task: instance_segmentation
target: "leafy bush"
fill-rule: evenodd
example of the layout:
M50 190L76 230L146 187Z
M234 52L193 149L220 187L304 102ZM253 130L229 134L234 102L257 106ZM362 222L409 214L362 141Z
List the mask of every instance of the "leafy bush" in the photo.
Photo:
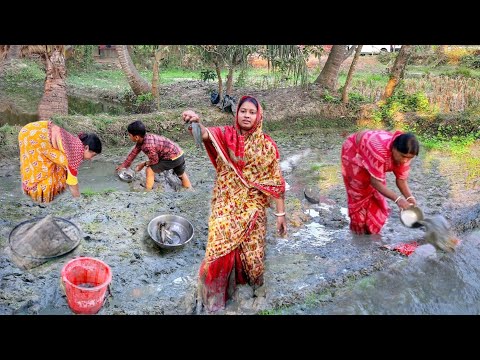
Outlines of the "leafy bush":
M471 78L475 77L470 69L463 67L458 67L458 68L452 71L449 71L445 72L445 75L450 77L457 78L462 77L467 78Z
M207 80L212 80L212 81L216 79L216 74L213 70L207 69L205 69L200 72L200 79L205 82L209 81Z
M475 55L471 54L473 55L468 55L462 58L460 62L461 65L467 67L465 68L474 69L479 69L480 67L480 55Z
M247 72L246 68L242 68L236 80L235 86L240 88L245 86L246 84L247 76Z
M394 62L395 59L398 53L394 53L382 51L377 56L378 61L382 64L387 65Z
M464 57L468 55L469 55L469 51L467 49L459 47L453 47L450 49L445 50L445 54L448 60L448 63L451 64L455 65L459 63L462 59Z
M138 114L139 113L150 113L157 110L155 99L151 93L142 94L137 96L132 92L127 90L123 92L122 101L125 105L125 111Z

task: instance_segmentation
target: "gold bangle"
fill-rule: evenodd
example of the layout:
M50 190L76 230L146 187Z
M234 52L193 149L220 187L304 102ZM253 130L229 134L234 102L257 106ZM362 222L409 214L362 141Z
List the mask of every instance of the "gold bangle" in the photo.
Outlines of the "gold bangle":
M396 203L400 200L402 196L398 196L396 200L394 202Z
M410 196L406 198L407 202L409 199L415 199L415 197L414 196Z
M287 214L284 212L280 213L275 213L273 214L277 217L284 216Z

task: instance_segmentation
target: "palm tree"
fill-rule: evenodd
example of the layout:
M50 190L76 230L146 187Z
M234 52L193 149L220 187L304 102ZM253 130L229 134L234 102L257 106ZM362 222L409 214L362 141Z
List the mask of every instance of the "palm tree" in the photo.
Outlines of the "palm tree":
M67 89L65 80L66 76L65 60L64 55L64 45L44 45L44 51L46 74L44 89L44 93L38 107L38 112L39 120L48 120L54 115L68 115L68 106Z
M127 45L116 45L116 50L119 60L122 69L134 94L138 96L142 94L151 93L152 89L150 84L142 78L134 65L129 53Z
M404 73L405 68L408 62L408 60L411 54L413 49L413 45L403 45L400 50L390 71L389 79L386 86L384 93L381 98L381 101L384 101L390 97L391 97L395 89L399 82L403 79Z
M349 48L345 45L333 45L329 55L325 64L322 70L317 78L314 82L320 86L321 90L326 89L332 92L336 92L337 88L338 78L340 68L345 59L349 57L353 52L354 48L353 46Z

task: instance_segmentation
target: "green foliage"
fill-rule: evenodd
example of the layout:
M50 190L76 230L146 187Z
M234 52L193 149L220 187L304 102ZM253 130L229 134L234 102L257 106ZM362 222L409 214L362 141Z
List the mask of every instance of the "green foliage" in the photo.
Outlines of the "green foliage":
M89 71L93 69L94 63L94 53L97 49L97 45L75 45L72 57L66 60L66 65L68 70L73 72L80 71Z
M153 101L154 99L152 93L147 93L145 94L141 94L136 97L135 104L139 106L146 102Z
M433 106L431 106L425 93L421 91L418 91L412 94L407 94L404 89L403 80L397 87L393 95L382 105L374 113L373 117L375 121L385 120L389 121L393 120L396 114L402 112L417 112L434 116L437 112L437 109Z
M332 95L326 90L325 90L322 97L325 102L338 104L341 103L341 99Z
M398 54L399 53L386 52L382 51L381 53L377 55L377 58L379 62L385 65L387 65L394 62L396 57Z
M16 133L18 132L15 127L7 124L0 126L0 144L2 145L6 145L7 143L6 138L12 135L18 134Z
M95 191L91 189L87 188L83 190L82 189L81 193L83 196L88 197L93 197L99 195L107 194L111 193L115 191L115 189L106 189L99 191Z
M470 69L480 69L480 55L476 55L472 54L466 56L461 59L460 64Z
M237 87L245 87L247 78L247 71L246 67L242 67L240 71L236 80L235 85Z
M258 312L258 315L282 315L284 311L286 311L288 307L285 305L282 306L277 308L265 310L262 310Z
M460 114L439 114L428 119L424 119L416 122L414 128L424 139L427 145L432 148L436 148L436 142L455 144L462 146L468 145L480 138L480 116L478 106L469 109Z
M143 113L150 113L156 110L157 106L154 98L152 93L141 94L137 96L130 90L127 90L122 93L121 99L125 106L126 111L132 113L136 114Z
M215 71L209 69L205 69L200 72L200 79L205 82L209 81L210 80L215 80L217 76L216 75Z
M457 69L445 71L443 74L450 77L457 78L461 77L468 78L472 78L479 77L473 73L471 69L464 67L458 67Z
M22 83L27 82L29 85L33 84L38 83L39 85L43 83L45 79L45 69L42 63L39 61L28 59L23 59L15 63L15 65L6 68L3 75L2 79L2 83L7 87L14 87Z
M366 97L361 94L357 92L352 92L348 94L349 103L358 104L362 103L366 103L368 100Z
M99 131L103 133L109 126L111 124L115 122L114 118L110 117L99 116L97 117L92 117L93 122L98 130Z

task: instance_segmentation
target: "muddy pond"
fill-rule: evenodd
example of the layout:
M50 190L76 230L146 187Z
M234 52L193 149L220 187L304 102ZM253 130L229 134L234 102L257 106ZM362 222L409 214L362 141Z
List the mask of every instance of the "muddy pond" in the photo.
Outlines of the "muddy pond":
M310 129L290 134L271 132L280 149L284 176L287 182L286 207L289 230L285 238L276 236L273 209L269 210L267 239L265 285L255 291L247 285L239 287L222 314L480 314L479 234L477 230L480 211L478 186L469 179L461 160L422 149L420 156L413 161L409 185L426 215L441 213L447 218L463 242L452 254L437 252L428 245L422 246L410 257L385 249L381 245L423 240L424 230L407 228L401 225L396 207L380 235L373 236L356 236L349 232L345 192L340 172L339 157L343 131L332 129ZM197 272L204 255L211 195L215 173L205 153L196 149L192 142L179 142L186 152L187 170L195 191L186 191L180 188L176 178L168 173L157 175L156 187L150 193L143 190L144 173L131 183L121 182L114 170L130 149L107 149L92 161L83 162L79 174L79 183L82 197L75 201L67 191L50 204L38 206L21 192L18 159L3 159L0 164L0 314L72 314L59 281L60 271L67 262L77 256L95 257L108 264L112 271L111 294L98 314L195 314ZM68 219L81 229L83 240L73 252L28 271L19 269L10 259L8 251L8 238L12 229L20 222L48 214ZM148 235L147 226L150 220L161 214L177 214L186 218L194 225L194 238L184 246L173 250L159 248ZM305 188L320 201L315 204L305 199ZM394 187L394 178L389 173L388 184ZM141 154L136 161L144 160Z

